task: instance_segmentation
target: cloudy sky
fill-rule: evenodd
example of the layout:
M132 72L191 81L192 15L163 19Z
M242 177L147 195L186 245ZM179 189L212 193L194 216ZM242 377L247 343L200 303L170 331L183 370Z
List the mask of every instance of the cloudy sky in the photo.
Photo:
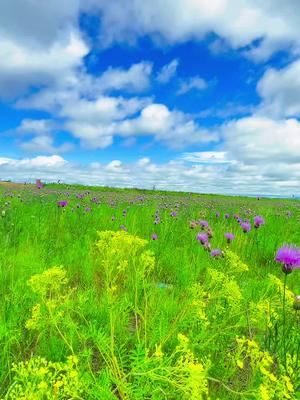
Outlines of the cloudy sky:
M81 0L66 1L56 0L0 0L0 178L20 181L38 179L115 186L169 189L215 193L300 195L300 4L299 0Z

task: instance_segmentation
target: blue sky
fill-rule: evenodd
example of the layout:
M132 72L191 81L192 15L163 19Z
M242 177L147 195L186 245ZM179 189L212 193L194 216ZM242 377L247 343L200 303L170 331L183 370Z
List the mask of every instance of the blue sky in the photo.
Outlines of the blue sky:
M28 0L2 0L0 8L0 178L24 181L40 178L46 181L60 181L116 186L170 189L213 193L246 194L300 194L300 3L294 1L206 0L155 0L148 2L137 0L118 0L111 2L100 0L76 0L64 5L58 0L53 0L41 7L39 3Z

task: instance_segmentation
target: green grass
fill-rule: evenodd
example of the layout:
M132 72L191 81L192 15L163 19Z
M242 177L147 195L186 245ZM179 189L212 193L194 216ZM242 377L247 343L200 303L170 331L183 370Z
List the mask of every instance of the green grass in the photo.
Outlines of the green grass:
M297 399L300 395L300 330L300 315L293 307L293 295L300 294L300 270L287 276L286 300L283 308L284 275L274 258L277 249L285 243L300 245L300 202L295 200L256 199L220 196L102 188L86 188L78 186L49 185L40 191L30 187L10 190L0 187L0 229L0 319L0 398L9 399L234 399ZM190 220L207 219L212 230L211 246L224 250L225 257L214 259L195 239L200 227L190 229ZM244 234L233 214L253 222L254 215L262 215L267 223L261 227ZM105 237L97 247L100 231L120 232L117 238ZM235 240L228 246L224 237L225 232L235 233ZM57 200L67 199L69 203L65 209L57 207ZM161 223L154 225L155 211L159 210ZM43 374L37 357L42 357L46 366ZM31 309L39 303L40 313L34 316ZM244 271L228 247L249 270ZM70 355L78 357L78 364L67 360ZM37 287L27 282L36 275ZM158 240L151 241L151 233L158 234ZM83 200L76 197L77 193L85 194ZM121 232L121 225L125 225L128 233ZM92 197L97 197L98 204L91 202ZM178 217L169 216L176 209ZM230 218L225 220L224 213L230 213ZM60 363L51 367L50 362ZM90 206L91 212L83 211Z

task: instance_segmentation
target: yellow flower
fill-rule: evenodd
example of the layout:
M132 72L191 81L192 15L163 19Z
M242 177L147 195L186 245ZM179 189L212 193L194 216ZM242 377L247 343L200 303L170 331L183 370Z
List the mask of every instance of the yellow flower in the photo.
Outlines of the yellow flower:
M163 353L161 349L161 344L157 345L156 346L156 350L154 354L156 357L161 358L163 357Z
M189 339L184 335L180 333L179 333L177 337L178 337L178 340L182 343L188 343L189 341Z
M47 383L44 381L41 382L37 385L39 389L46 389L47 387Z

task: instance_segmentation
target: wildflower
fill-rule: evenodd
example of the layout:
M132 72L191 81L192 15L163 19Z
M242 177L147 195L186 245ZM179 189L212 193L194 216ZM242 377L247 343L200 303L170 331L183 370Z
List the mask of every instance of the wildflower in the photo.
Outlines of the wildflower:
M120 230L127 231L127 229L125 225L121 225L120 228Z
M245 221L243 223L242 221L240 225L242 228L244 233L246 233L250 231L251 230L251 226L249 222Z
M172 211L170 214L171 217L177 217L177 212L176 211Z
M218 249L215 249L211 250L210 255L215 258L223 256L223 254L222 250L217 248Z
M233 233L227 232L226 231L225 235L224 235L227 240L227 243L231 243L234 239L235 237Z
M116 217L114 216L112 216L111 219L111 221L115 221Z
M65 207L68 205L68 201L66 200L65 200L58 201L58 207L64 208Z
M230 218L230 214L227 213L224 215L225 219L229 219Z
M196 228L197 224L197 222L195 221L191 221L190 224L190 229L192 229Z
M265 221L263 217L261 216L255 216L254 219L254 226L256 229L260 227L261 225L265 224Z
M151 239L153 240L157 240L158 239L158 235L156 233L152 233L151 235Z
M216 214L215 214L218 219L220 216L220 212L216 212Z
M84 213L87 213L91 212L91 208L90 207L86 207L84 211L86 212Z
M36 185L37 189L42 189L44 185L43 184L40 179L36 179Z
M209 242L205 242L203 245L204 250L209 251L211 248L211 244Z
M198 233L196 237L196 240L200 241L200 243L204 245L204 244L208 242L208 235L205 233Z
M278 250L275 259L275 261L279 262L283 264L283 269L282 267L283 272L287 274L291 273L294 269L300 268L300 249L295 246L293 246L285 245Z
M207 228L208 228L209 224L208 223L206 220L200 220L199 222L199 226L200 225L202 229Z

